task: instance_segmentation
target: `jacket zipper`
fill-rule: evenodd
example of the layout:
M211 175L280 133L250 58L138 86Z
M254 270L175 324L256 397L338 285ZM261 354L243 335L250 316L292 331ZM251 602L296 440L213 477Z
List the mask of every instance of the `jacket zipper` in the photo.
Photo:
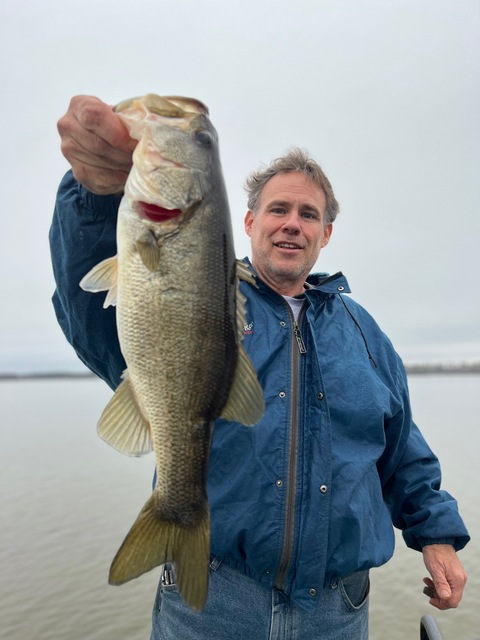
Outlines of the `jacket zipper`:
M300 329L300 328L296 321L294 323L294 333L300 353L302 354L306 353L306 349Z
M284 591L286 579L294 548L295 530L295 508L297 485L298 451L298 433L299 411L300 379L300 355L306 353L306 349L300 329L300 325L303 312L303 307L298 317L298 322L293 319L293 314L289 306L289 311L291 315L293 327L291 367L291 374L290 412L291 418L286 491L285 524L281 557L275 579L275 587Z

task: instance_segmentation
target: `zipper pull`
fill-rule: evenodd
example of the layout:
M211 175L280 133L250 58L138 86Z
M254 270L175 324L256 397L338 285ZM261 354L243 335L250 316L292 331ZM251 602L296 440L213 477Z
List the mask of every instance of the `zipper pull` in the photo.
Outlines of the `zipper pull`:
M296 321L294 324L294 333L300 353L305 354L306 353L306 349L300 329Z

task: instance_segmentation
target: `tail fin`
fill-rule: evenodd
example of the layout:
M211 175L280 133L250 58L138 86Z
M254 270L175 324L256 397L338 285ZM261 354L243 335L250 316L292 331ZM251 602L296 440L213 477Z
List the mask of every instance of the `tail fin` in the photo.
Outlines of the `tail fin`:
M207 501L196 526L186 526L160 519L159 514L155 512L154 493L144 506L117 553L110 568L109 584L120 585L166 562L175 562L178 591L191 608L199 611L203 609L207 598L210 548L210 519Z

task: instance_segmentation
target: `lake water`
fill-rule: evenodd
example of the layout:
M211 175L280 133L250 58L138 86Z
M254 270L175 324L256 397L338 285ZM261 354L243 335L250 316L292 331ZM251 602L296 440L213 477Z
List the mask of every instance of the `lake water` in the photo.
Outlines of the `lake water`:
M73 379L0 382L1 429L0 434L0 639L12 640L145 640L149 638L151 609L158 578L158 569L120 587L107 585L108 568L116 550L150 492L154 461L151 456L142 459L123 457L97 438L95 424L111 393L104 383L93 378ZM424 614L434 615L446 640L480 640L479 571L480 525L478 492L479 439L477 400L480 396L480 376L468 375L411 376L410 387L415 417L431 446L442 461L444 485L456 498L473 539L460 556L470 577L462 604L456 611L439 612L428 605L428 600L422 593L425 571L420 554L407 549L399 535L396 554L389 564L372 572L372 591L370 605L371 640L403 640L419 638L419 619Z

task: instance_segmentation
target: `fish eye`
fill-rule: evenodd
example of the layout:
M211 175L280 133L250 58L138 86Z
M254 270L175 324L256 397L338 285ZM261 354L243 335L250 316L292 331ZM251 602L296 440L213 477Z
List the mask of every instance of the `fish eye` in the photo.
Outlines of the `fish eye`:
M195 140L202 146L209 148L212 146L214 140L212 135L209 131L205 130L200 130L195 133Z

